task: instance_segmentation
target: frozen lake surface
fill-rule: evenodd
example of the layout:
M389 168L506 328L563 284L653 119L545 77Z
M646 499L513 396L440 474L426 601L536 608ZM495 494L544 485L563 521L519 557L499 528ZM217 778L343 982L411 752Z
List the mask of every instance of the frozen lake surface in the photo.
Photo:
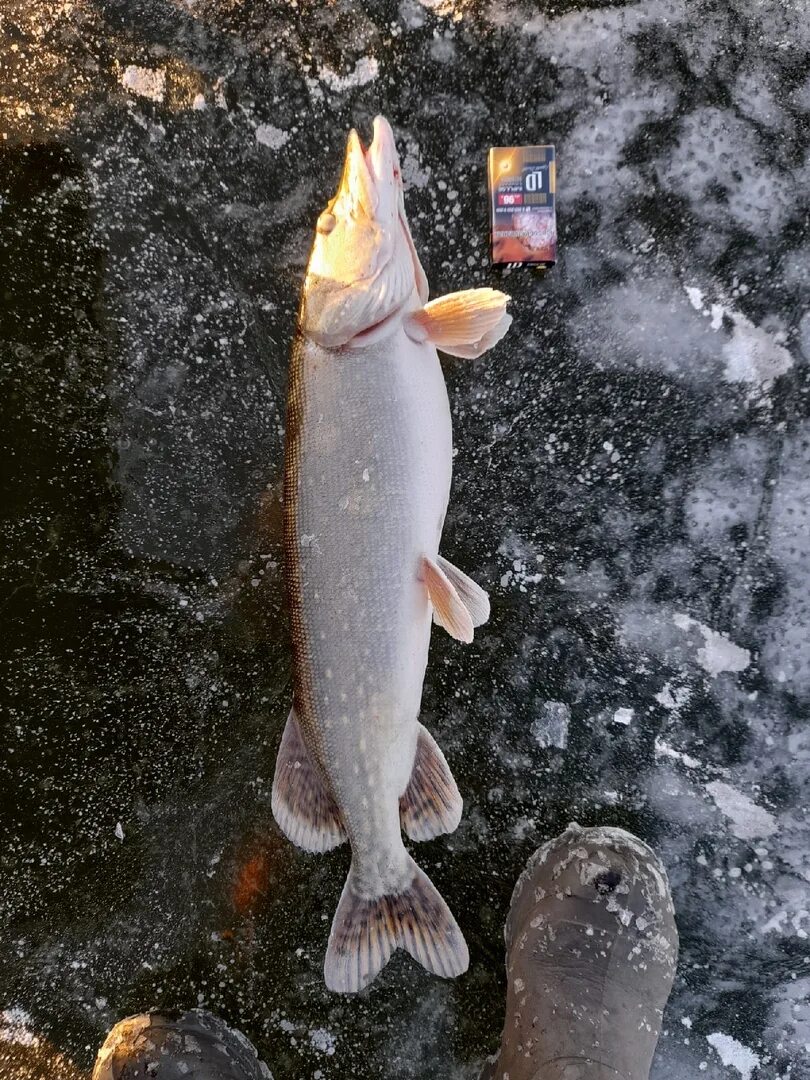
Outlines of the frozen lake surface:
M806 1080L810 1075L810 409L810 156L810 20L805 0L651 0L613 5L414 0L377 4L188 0L1 0L4 66L0 72L0 355L4 473L0 952L0 1075L11 1080L84 1077L109 1026L129 1012L203 1005L245 1031L279 1080L472 1080L500 1039L504 994L502 926L513 885L529 853L572 821L625 826L654 846L670 872L683 951L653 1074L656 1080ZM279 488L288 351L314 220L337 183L346 131L354 123L367 138L377 111L391 119L401 149L410 222L434 295L479 284L512 294L513 329L481 362L446 361L458 456L443 553L490 590L493 618L467 649L435 634L422 708L466 799L458 833L420 847L420 861L458 916L471 948L470 973L452 984L430 978L401 952L359 999L329 995L322 982L323 953L349 855L304 856L279 835L269 808L275 753L290 703L290 662L281 585ZM551 273L493 271L488 262L485 163L488 146L539 142L557 144L560 262Z

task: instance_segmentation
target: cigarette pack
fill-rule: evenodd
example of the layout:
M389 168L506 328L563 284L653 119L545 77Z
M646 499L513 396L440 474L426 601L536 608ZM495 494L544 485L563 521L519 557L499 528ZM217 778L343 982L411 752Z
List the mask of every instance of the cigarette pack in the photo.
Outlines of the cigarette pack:
M549 267L555 265L557 253L556 203L556 163L554 145L515 147L494 147L489 150L488 171L491 229L491 257L494 264L523 263Z

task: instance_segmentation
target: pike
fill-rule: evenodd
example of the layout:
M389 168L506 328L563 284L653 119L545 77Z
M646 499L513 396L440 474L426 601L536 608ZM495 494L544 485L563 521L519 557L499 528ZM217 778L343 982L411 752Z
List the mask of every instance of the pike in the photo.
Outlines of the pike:
M451 413L436 348L458 357L476 358L501 338L511 323L505 294L486 287L459 292L428 302L428 286L406 219L399 161L390 124L377 116L369 150L351 130L339 189L320 216L306 275L290 369L284 475L284 543L293 650L293 705L279 747L272 794L273 814L284 835L304 850L323 853L349 839L352 862L330 932L324 970L326 986L335 991L356 992L371 982L399 946L435 975L455 978L469 967L466 941L444 900L404 847L401 830L418 842L456 829L463 802L441 749L418 719L432 620L465 643L489 616L489 600L482 588L438 554L453 467Z

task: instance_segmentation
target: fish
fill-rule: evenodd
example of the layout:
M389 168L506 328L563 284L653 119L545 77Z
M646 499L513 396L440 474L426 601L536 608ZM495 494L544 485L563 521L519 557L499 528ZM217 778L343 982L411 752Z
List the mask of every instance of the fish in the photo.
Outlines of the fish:
M450 490L453 451L450 407L437 350L473 360L499 341L510 325L506 294L491 288L468 289L429 301L428 285L406 217L401 169L391 125L378 115L367 150L354 129L349 134L338 191L319 216L305 277L289 371L283 490L285 577L292 633L293 703L278 750L271 803L276 823L291 842L308 852L325 852L349 840L351 864L330 931L324 966L325 985L334 992L354 993L369 985L399 947L438 977L462 975L470 963L465 939L447 904L405 847L401 831L416 842L454 831L462 815L462 798L442 751L418 718L433 621L464 643L489 616L489 600L483 588L438 554Z

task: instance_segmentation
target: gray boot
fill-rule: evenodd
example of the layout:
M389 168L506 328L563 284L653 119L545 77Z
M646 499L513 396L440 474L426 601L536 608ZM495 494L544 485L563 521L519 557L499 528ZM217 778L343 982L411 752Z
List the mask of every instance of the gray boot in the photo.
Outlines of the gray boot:
M146 1013L124 1019L115 1025L99 1051L91 1080L248 1080L273 1080L270 1072L257 1056L257 1052L246 1037L209 1013L193 1009L175 1020L158 1013Z
M647 1080L677 962L678 938L666 872L651 848L631 834L618 828L582 828L573 823L562 835L542 846L530 859L515 888L505 929L508 981L505 1025L499 1055L485 1067L480 1080Z

